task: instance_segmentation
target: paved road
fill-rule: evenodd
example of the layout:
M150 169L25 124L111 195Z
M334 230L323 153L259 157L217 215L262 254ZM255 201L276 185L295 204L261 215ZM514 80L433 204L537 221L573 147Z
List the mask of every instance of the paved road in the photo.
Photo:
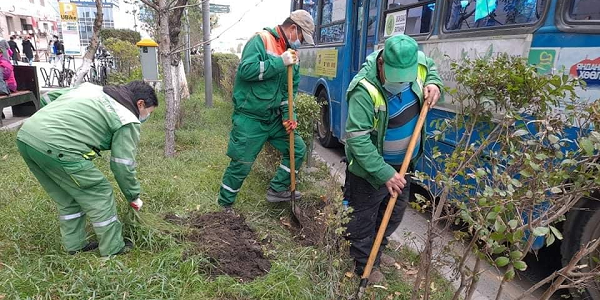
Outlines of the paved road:
M414 249L419 249L423 247L422 241L426 233L428 219L427 215L419 213L411 208L408 208L401 225L392 236L391 238L402 245L408 246ZM495 299L497 289L502 277L500 271L486 263L481 276L474 299L480 300ZM345 175L344 176L345 165L340 162L343 153L343 149L328 149L324 148L317 142L315 142L315 153L330 166L332 174L338 177L339 181L343 182ZM503 299L515 299L544 276L547 270L528 276L530 279L523 277L511 282L506 285ZM453 283L456 289L459 285L459 281L452 277L452 270L448 267L444 267L440 271L443 276ZM446 244L454 239L448 231L440 240L440 245ZM531 300L540 299L541 291L526 299ZM464 245L457 245L453 251L459 251L464 248ZM472 266L474 263L475 259L472 255L467 262ZM533 266L528 262L532 268L538 268L541 266Z

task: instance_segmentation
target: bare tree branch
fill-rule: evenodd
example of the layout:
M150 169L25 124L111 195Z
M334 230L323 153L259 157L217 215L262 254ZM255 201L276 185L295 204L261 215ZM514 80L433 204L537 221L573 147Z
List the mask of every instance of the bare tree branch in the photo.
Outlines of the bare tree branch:
M141 2L150 7L156 11L159 12L160 9L159 8L155 3L148 0L140 0Z

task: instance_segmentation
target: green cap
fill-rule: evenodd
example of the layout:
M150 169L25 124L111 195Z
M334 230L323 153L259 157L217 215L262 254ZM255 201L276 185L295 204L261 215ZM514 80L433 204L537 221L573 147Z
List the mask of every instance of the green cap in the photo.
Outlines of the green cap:
M418 61L418 44L414 39L406 35L402 34L388 38L385 43L383 53L385 80L392 82L412 82L417 79Z

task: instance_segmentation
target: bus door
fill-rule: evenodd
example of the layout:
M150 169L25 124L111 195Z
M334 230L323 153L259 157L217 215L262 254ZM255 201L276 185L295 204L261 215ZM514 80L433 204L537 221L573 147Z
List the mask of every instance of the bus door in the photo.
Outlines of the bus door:
M357 20L354 24L353 35L352 64L352 76L354 76L359 70L366 57L374 51L375 40L377 29L378 0L358 0L357 2L355 14Z

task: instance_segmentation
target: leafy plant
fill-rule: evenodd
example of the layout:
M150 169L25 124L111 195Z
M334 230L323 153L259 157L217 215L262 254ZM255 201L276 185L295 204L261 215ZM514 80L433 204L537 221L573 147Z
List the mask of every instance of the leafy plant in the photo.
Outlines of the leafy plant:
M421 268L414 287L415 293L425 280L425 300L428 295L428 271L434 267L432 249L438 233L436 224L443 220L466 225L469 235L459 232L455 235L459 241L466 240L479 259L472 270L465 263L469 250L457 257L456 269L461 276L461 284L453 299L458 299L464 291L468 300L477 283L479 260L487 260L499 268L504 268L504 277L497 293L497 299L501 298L505 283L513 279L516 273L528 269L523 257L533 248L535 241L544 238L548 246L563 237L553 224L564 219L567 212L581 199L599 187L600 182L595 178L600 166L596 163L600 146L600 134L582 120L597 120L597 114L578 99L575 90L581 82L566 75L541 75L522 58L500 55L486 60L480 59L455 62L451 66L458 83L457 89L450 90L456 109L456 116L451 119L439 119L433 122L435 140L447 139L457 141L454 150L445 153L434 147L428 163L436 169L435 175L417 174L434 191L433 218L428 231L428 241L421 257ZM585 275L600 274L598 269L588 270ZM575 137L568 132L574 127L580 129ZM562 286L551 285L549 295ZM571 269L567 274L575 276Z
M227 53L216 53L212 55L213 80L225 94L227 99L232 97L233 91L233 87L238 64L239 64L239 59L236 55Z
M298 96L296 97L294 106L297 117L298 124L297 131L304 141L306 145L310 145L313 141L315 124L316 120L319 118L320 110L320 104L317 102L315 97L311 95L303 93L298 93Z
M113 38L118 40L127 42L134 45L141 40L141 36L139 32L129 29L125 29L105 28L100 31L100 35L101 39L105 42L109 39Z

